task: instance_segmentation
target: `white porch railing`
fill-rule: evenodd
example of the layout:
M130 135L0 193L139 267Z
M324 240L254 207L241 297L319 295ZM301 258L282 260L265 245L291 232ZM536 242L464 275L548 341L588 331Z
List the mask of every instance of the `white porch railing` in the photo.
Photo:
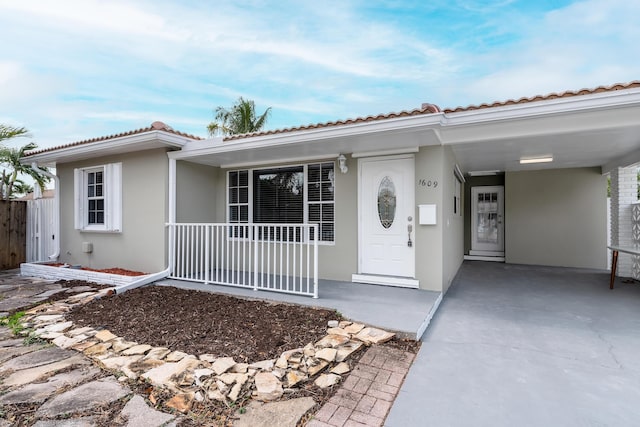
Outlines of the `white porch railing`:
M241 224L233 223L216 224L176 223L169 224L170 240L169 256L171 269L170 277L175 279L249 288L318 297L318 226L303 224Z

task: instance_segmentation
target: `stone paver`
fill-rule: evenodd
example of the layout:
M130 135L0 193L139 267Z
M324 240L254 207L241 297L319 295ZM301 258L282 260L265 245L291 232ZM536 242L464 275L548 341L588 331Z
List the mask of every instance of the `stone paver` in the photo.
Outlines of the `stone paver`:
M36 412L36 416L43 418L50 418L65 414L72 414L90 410L108 404L121 398L131 393L129 389L118 382L112 377L102 379L90 382L70 390L50 400L40 407Z
M1 366L0 367L0 372L3 372L11 370L18 370L31 368L59 361L73 356L77 354L76 352L64 350L57 347L48 347L37 351L17 357L8 361Z
M80 355L76 355L71 357L52 363L14 372L2 382L2 386L21 386L33 382L41 377L50 373L68 368L72 366L81 365L89 365L92 363Z
M95 417L83 417L81 418L76 418L65 420L51 420L39 421L35 423L33 427L95 427Z
M369 348L361 358L355 368L336 393L314 416L307 426L312 427L332 427L365 426L376 427L382 425L414 357L411 353L388 347L374 346Z
M58 374L48 378L46 382L29 384L16 390L0 396L0 405L23 403L37 403L43 401L59 389L63 387L80 383L92 378L100 374L100 369L93 367L85 367Z
M176 418L173 415L167 414L153 409L149 407L141 396L136 395L128 402L120 414L128 419L127 420L126 427L159 427Z
M293 399L278 402L264 403L253 401L246 407L246 412L242 414L237 414L238 419L234 421L233 426L238 427L272 426L285 427L295 427L302 416L315 405L313 398L309 397Z

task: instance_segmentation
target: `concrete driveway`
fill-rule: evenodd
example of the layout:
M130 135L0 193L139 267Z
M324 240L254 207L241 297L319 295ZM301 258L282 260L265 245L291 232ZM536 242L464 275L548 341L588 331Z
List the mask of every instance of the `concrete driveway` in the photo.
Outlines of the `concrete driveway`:
M601 271L515 265L497 263L465 262L423 338L423 346L387 418L386 426L640 426L640 284L617 281L615 290L609 290L607 273Z

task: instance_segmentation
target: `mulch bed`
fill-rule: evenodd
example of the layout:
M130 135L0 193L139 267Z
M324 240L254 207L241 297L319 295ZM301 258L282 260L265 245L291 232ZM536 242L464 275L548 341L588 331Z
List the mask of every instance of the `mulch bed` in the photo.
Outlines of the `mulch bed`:
M67 317L77 325L108 329L115 334L128 340L195 354L212 354L218 357L232 357L238 362L253 362L277 357L284 351L294 349L319 340L326 334L327 322L331 320L340 320L340 315L334 311L294 305L243 299L219 294L160 286L150 286L135 289L119 295L95 301L74 309Z
M66 315L77 325L106 329L130 341L164 347L197 355L208 353L219 357L228 356L239 362L253 362L277 357L284 351L304 346L308 343L315 342L325 335L328 320L341 320L341 316L336 311L286 304L244 299L225 295L159 286L149 286L132 290L120 295L102 298L76 308ZM218 402L207 401L194 404L189 414L178 423L182 427L221 425L230 426L236 416L236 409L245 405L244 401L236 403L235 407ZM336 387L321 389L309 382L290 395L285 394L284 398L311 396L317 404L297 425L302 425L336 392ZM161 409L171 394L164 395L147 384L130 381L129 386L136 392L149 398L153 390L157 401L154 407ZM112 408L98 413L97 425L103 427L123 424L114 418L125 402L121 402ZM395 338L389 342L383 344L414 353L419 350L420 343L410 339ZM110 287L77 280L56 282L66 288L89 286L95 289ZM363 352L352 355L347 361L351 369L355 367ZM31 415L29 408L20 408L14 415L28 419ZM68 293L62 292L51 296L50 301L68 297Z

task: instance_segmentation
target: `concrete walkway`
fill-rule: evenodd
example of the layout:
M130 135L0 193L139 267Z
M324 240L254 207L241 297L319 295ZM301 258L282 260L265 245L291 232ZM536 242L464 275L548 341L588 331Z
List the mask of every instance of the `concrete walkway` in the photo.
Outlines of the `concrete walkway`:
M588 270L536 267L495 263L465 262L423 339L423 344L386 421L387 427L416 426L636 426L640 419L640 284L617 281L615 290L608 290L608 272Z
M251 289L166 279L155 284L204 291L222 293L242 297L254 298L334 309L338 311L347 318L381 328L402 333L414 339L422 335L436 310L441 298L441 293L432 291L326 280L319 280L319 299L291 294L263 291L255 291Z

